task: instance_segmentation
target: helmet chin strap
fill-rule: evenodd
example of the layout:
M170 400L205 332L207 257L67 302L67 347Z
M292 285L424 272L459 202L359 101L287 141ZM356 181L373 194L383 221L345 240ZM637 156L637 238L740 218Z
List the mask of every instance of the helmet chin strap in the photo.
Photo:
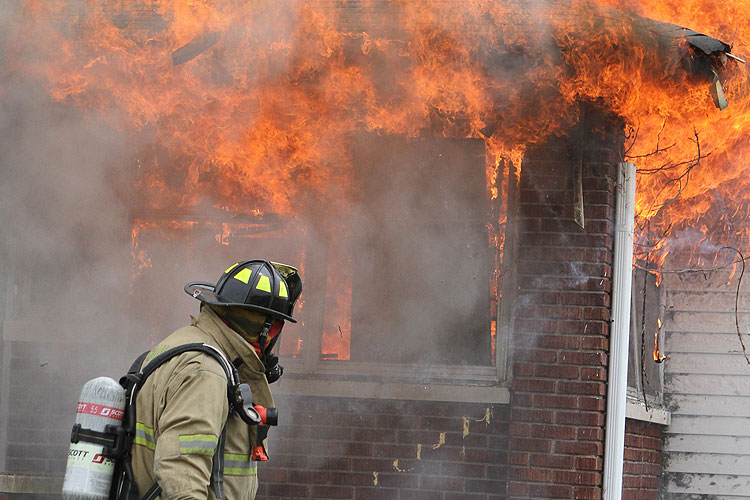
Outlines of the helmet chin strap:
M281 334L281 327L278 331L269 341L268 339L269 333L277 319L270 316L267 316L259 337L259 341L261 356L261 360L268 370L273 366L268 366L270 360L269 358ZM276 359L276 364L277 363L279 359Z
M266 344L268 337L269 332L273 322L271 316L266 316L266 318L260 333L259 337L259 341L261 356L261 361L265 361L267 349L266 348Z

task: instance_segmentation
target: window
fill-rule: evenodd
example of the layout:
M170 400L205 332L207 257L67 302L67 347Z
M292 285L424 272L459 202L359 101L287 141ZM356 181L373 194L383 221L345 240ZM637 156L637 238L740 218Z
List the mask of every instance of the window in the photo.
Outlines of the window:
M659 350L663 344L663 333L661 327L665 300L663 287L660 286L656 275L637 268L633 273L630 336L630 345L628 367L628 394L630 398L644 402L645 397L646 406L654 405L661 406L663 402L663 375L662 355Z
M501 290L506 274L502 269L507 219L507 175L502 160L497 164L481 139L387 137L374 134L357 134L350 138L352 198L341 211L312 219L325 230L312 229L307 222L279 217L230 214L218 211L197 215L142 211L133 216L133 295L142 290L164 289L164 280L170 281L169 289L181 290L186 280L215 281L219 276L206 276L206 271L247 256L264 256L299 266L304 280L303 293L296 313L301 323L286 325L279 350L287 379L325 379L375 381L407 384L444 383L495 386L505 378L505 329ZM179 327L179 316L196 311L193 303L167 311L149 300L137 299L143 318L170 316ZM162 317L148 336L154 342L166 334Z

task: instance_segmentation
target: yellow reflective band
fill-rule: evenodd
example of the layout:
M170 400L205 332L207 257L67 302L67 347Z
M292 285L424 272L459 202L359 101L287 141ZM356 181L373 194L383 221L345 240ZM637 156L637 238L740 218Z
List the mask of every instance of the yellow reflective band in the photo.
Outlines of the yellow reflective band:
M227 274L239 264L237 263L233 264L233 265L226 269L225 274Z
M245 268L241 270L233 277L236 279L246 284L248 284L249 280L251 276L252 272L249 268Z
M288 293L287 288L284 282L280 280L279 285L279 297L286 298L288 298Z
M269 277L265 276L261 276L256 286L256 289L270 293L271 293L271 286L270 282Z
M154 436L154 432L152 428L148 427L144 423L137 422L135 435L133 439L133 443L139 445L144 446L151 450L155 450L156 444Z
M257 463L252 461L251 460L251 456L246 454L242 454L224 453L224 474L238 476L248 476L257 474Z
M257 474L257 464L253 467L249 468L241 468L227 467L225 462L224 474L228 475L239 476L248 476Z
M180 436L180 452L184 454L192 454L213 455L215 449L219 439L215 436L210 434L195 434L193 435L184 435Z

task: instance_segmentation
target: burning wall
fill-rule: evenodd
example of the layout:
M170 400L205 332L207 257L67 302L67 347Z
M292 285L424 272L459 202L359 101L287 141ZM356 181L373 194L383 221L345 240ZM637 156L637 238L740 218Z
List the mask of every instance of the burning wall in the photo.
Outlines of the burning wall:
M743 50L713 41L707 46L694 43L695 33L597 4L583 1L453 3L292 1L255 4L233 1L192 4L164 1L63 1L18 3L7 8L4 58L8 62L7 89L26 81L38 81L55 101L109 125L126 151L111 166L136 187L116 188L132 194L134 265L149 267L149 258L137 239L152 224L167 224L163 217L143 217L150 210L192 214L191 224L212 208L228 211L215 235L221 243L231 240L232 213L301 218L316 242L343 237L348 230L335 227L336 214L356 209L356 176L350 137L355 130L408 137L429 136L482 139L485 145L488 197L504 199L497 171L503 157L518 163L524 149L568 128L579 119L578 101L601 101L630 126L627 154L641 165L639 210L643 239L658 251L639 258L659 261L679 240L660 237L688 226L723 227L740 219L743 207L726 214L726 198L714 196L717 184L743 185L744 176L732 167L741 153L740 111L722 115L712 107L708 89L716 75L735 110L744 109L744 73L726 53ZM326 319L326 336L332 344L350 322L347 300L329 296L335 318ZM501 247L504 212L490 214L488 224L498 226L489 237L495 246ZM329 290L351 288L351 269L338 276L332 271ZM339 256L340 267L350 266L347 255ZM346 342L334 350L345 358ZM713 245L723 244L727 238L718 235Z

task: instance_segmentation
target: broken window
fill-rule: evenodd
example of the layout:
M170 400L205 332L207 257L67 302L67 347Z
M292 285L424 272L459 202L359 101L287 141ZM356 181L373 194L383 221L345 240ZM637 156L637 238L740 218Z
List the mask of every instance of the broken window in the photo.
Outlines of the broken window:
M628 371L628 392L630 397L652 404L662 405L663 399L663 355L660 349L663 344L662 319L665 299L663 290L656 275L636 268L633 273Z

